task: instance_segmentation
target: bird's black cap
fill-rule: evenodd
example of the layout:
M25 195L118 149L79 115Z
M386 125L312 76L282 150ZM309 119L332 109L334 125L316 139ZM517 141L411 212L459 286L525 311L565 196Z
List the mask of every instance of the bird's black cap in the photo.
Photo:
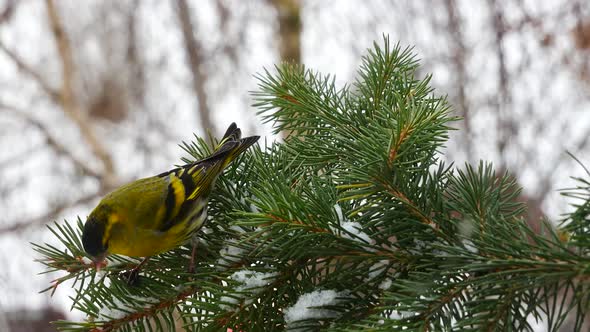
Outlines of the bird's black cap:
M97 258L101 260L105 255L107 250L107 246L103 243L103 239L105 230L105 223L98 220L91 215L86 222L84 226L82 237L82 241L84 249L91 257Z

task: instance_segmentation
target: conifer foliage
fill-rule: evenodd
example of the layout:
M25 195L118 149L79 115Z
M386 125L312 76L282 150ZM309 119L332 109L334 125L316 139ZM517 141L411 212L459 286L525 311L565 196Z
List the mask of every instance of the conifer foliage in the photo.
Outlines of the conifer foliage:
M253 94L262 120L273 123L276 132L289 132L286 141L252 149L221 175L209 204L209 221L199 233L196 272L188 273L190 245L156 256L144 267L136 284L130 286L120 274L137 264L137 259L111 255L109 265L98 273L91 268L80 243L82 219L74 227L66 222L49 227L66 249L44 244L35 246L47 271L59 271L59 279L47 290L52 291L73 284L77 294L72 299L72 309L84 312L88 318L83 322L55 322L59 329L70 331L186 330L191 331L268 331L281 330L384 331L501 330L532 331L531 323L542 319L553 332L562 324L566 315L574 315L579 330L588 307L590 268L588 222L590 211L590 182L578 178L580 186L567 192L575 201L574 212L566 217L558 230L545 221L541 234L531 231L523 217L524 206L515 200L520 190L510 176L495 173L491 165L483 162L457 168L443 163L440 158L454 118L445 99L434 94L428 79L415 77L418 64L412 50L390 45L386 37L382 46L375 44L363 61L356 82L338 89L333 78L298 66L284 65L259 75L259 90ZM184 162L194 161L209 153L209 146L202 138L181 145L190 156Z

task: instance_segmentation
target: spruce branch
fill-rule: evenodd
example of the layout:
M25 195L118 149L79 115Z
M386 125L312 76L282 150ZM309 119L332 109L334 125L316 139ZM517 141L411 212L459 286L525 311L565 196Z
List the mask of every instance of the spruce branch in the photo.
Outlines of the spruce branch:
M428 78L416 77L418 63L411 50L391 45L387 39L367 53L354 83L338 88L333 77L321 75L302 66L282 65L259 76L259 90L253 95L263 121L275 123L275 130L291 133L283 142L254 148L234 162L218 180L209 202L209 220L196 237L198 244L196 274L186 273L190 250L186 245L153 258L143 269L138 286L128 286L120 276L137 262L117 255L109 258L111 262L98 274L86 261L79 241L81 220L76 228L64 223L50 227L66 250L48 244L35 246L47 271L63 271L56 285L72 280L76 289L72 307L89 315L86 322L58 322L57 327L66 331L167 330L178 326L188 331L257 330L412 331L462 330L467 331L515 330L532 332L531 319L544 320L551 331L559 329L567 315L576 315L576 329L581 330L590 300L590 243L587 224L590 213L590 179L578 179L578 186L563 193L574 202L574 211L566 216L558 228L544 219L540 233L533 232L524 219L525 206L515 200L521 190L509 174L497 174L489 163L456 167L440 161L452 122L456 121L445 98L435 95ZM181 143L188 156L182 162L191 162L211 153L211 145L197 136L194 141Z

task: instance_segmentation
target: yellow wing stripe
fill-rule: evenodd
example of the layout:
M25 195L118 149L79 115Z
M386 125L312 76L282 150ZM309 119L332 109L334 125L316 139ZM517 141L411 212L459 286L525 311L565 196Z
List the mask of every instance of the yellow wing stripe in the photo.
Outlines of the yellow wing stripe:
M185 200L185 189L183 184L181 180L177 177L176 177L174 173L170 173L170 185L172 189L174 195L175 201L174 207L169 216L176 216Z
M198 168L202 165L196 164L195 165L191 167L188 171L188 174L192 175L194 178L197 173L198 175L198 171L196 174L193 174L197 168Z
M191 175L193 178L196 184L195 190L193 192L186 200L192 200L199 196L203 189L208 190L211 186L213 181L222 169L221 170L218 164L211 167L204 171L202 168L198 169L196 173Z
M188 172L191 176L195 185L195 187L191 194L188 196L187 200L191 200L195 198L200 193L202 186L198 184L204 183L201 178L201 173L203 173L203 168L194 169L196 167L192 167ZM207 172L205 172L205 177L207 174Z

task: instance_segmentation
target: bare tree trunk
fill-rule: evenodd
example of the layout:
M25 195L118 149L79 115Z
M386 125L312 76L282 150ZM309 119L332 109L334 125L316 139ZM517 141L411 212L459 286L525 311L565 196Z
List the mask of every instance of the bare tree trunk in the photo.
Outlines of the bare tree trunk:
M280 52L281 60L286 62L287 61L298 64L301 63L301 32L302 28L301 19L301 8L300 1L296 0L271 0L272 5L277 9L279 25L278 37L280 44Z
M81 110L80 106L74 94L73 83L73 79L75 72L75 67L70 44L55 7L53 0L46 0L47 13L51 28L62 65L62 85L60 91L59 100L64 112L78 127L84 140L88 143L94 155L100 159L103 165L103 172L101 180L102 187L112 187L117 183L115 175L112 160L109 154L97 138L91 125L87 117Z
M496 104L498 124L498 150L500 157L498 168L502 169L507 167L506 154L506 148L511 138L515 136L516 127L508 112L506 110L510 102L509 85L509 77L506 65L504 46L504 39L507 28L504 21L504 17L502 9L496 0L489 0L488 2L492 16L492 30L495 36L496 53L498 64L498 75L499 79L498 86L499 93L498 100Z
M301 32L302 28L301 19L301 8L300 1L296 0L270 0L271 5L273 5L277 12L279 26L277 38L279 42L279 47L280 57L282 62L289 62L295 64L301 64ZM286 130L281 132L282 138L287 138L291 133L290 131Z
M468 104L466 93L466 87L468 79L466 68L466 63L467 49L464 42L464 37L462 32L461 19L460 14L457 9L457 5L455 0L446 0L446 6L448 18L448 30L454 44L454 48L452 56L452 62L457 76L456 80L457 92L457 99L459 114L463 119L463 128L462 132L463 140L461 143L465 148L466 158L468 162L472 161L473 155L473 148L472 139L470 110Z
M146 82L144 68L144 64L142 63L140 50L138 46L137 18L137 14L139 10L140 2L139 0L134 0L131 4L127 14L128 48L127 46L126 58L128 63L131 67L131 80L133 84L131 88L131 92L135 100L141 104L143 104L145 96L145 88Z
M193 89L198 101L198 112L202 126L206 130L215 129L210 118L210 112L208 104L207 94L205 90L205 83L207 80L207 74L203 65L203 58L202 49L198 43L194 36L194 28L189 11L189 7L186 0L176 1L178 19L182 32L185 44L186 58L192 74Z

